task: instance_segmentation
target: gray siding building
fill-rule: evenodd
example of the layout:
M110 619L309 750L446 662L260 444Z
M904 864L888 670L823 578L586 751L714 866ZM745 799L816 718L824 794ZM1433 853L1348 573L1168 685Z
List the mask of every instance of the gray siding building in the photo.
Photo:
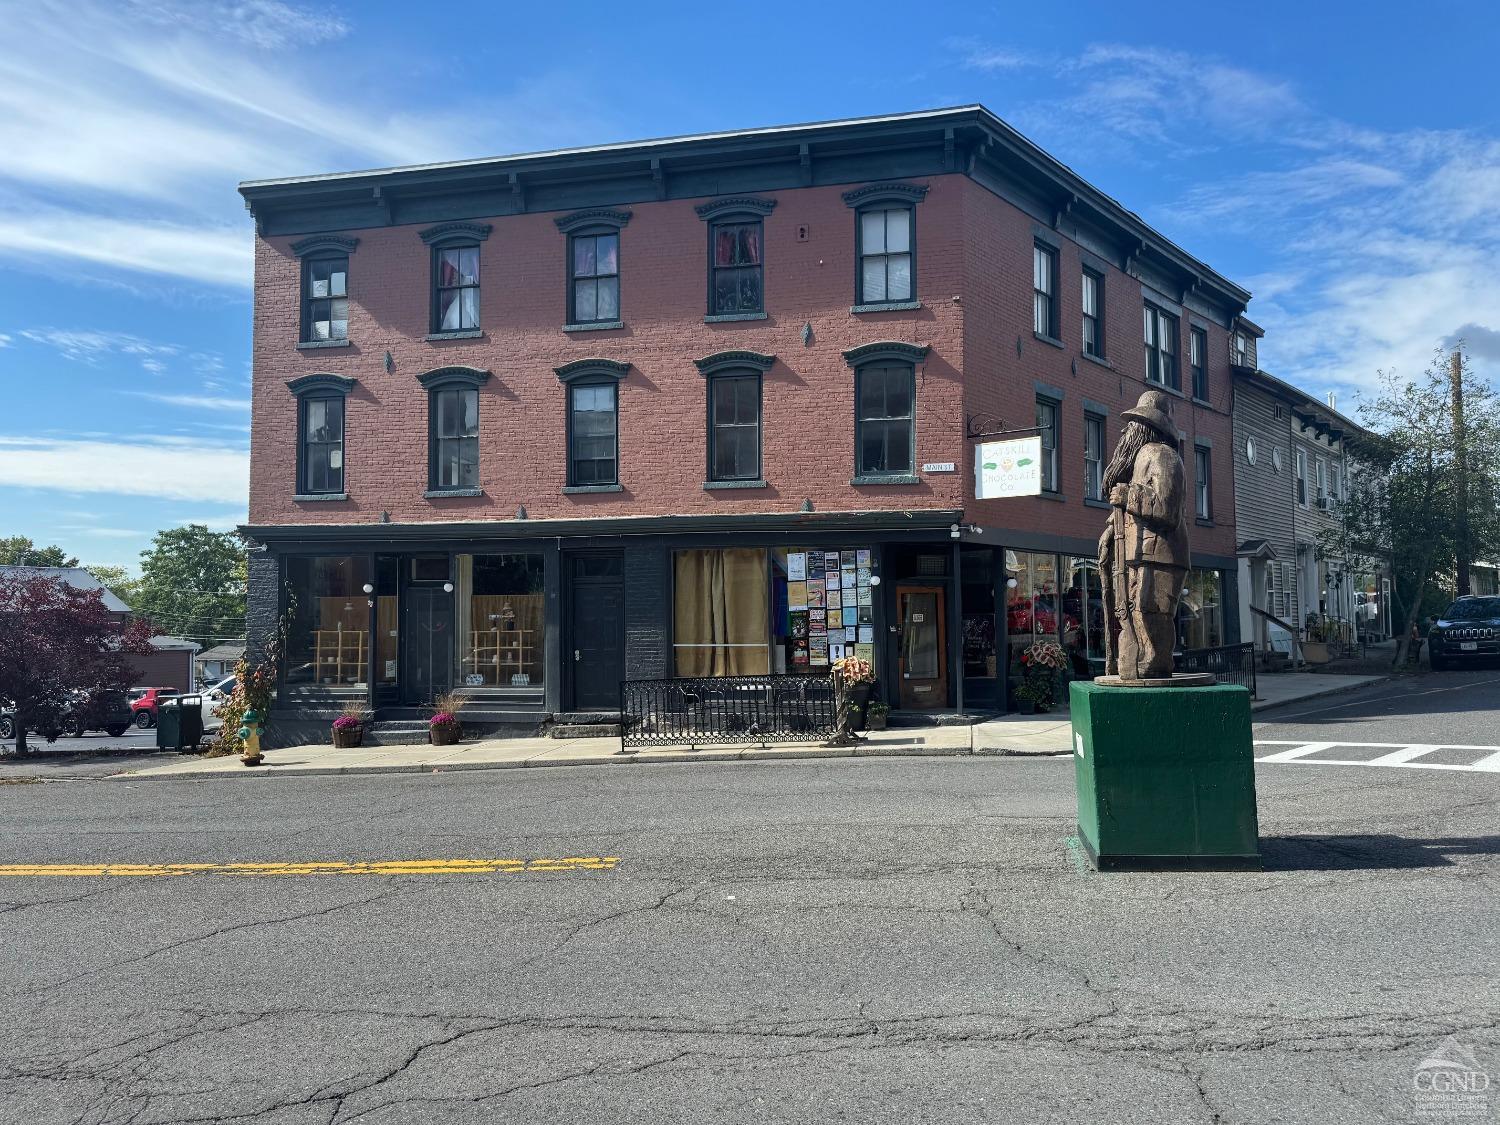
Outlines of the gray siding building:
M1389 583L1383 573L1358 571L1349 559L1324 556L1319 536L1336 528L1338 505L1346 498L1351 472L1359 472L1346 447L1366 431L1334 407L1257 368L1253 346L1233 371L1234 489L1238 544L1240 636L1265 651L1279 650L1297 659L1302 641L1324 637L1352 641L1361 636L1375 639L1389 635Z

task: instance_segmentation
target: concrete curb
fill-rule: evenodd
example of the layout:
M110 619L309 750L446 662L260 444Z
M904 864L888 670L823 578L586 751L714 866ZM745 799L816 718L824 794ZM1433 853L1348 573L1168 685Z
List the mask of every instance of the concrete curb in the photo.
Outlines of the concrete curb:
M1401 677L1402 673L1391 672L1359 683L1333 686L1283 701L1266 700L1258 702L1252 700L1251 708L1252 712L1274 708L1290 706L1379 685ZM1284 673L1291 676L1296 673Z
M493 770L596 766L647 766L709 762L713 763L887 757L1064 757L1066 750L1021 751L987 748L972 750L967 748L882 745L873 747L810 748L779 751L757 748L740 751L713 750L652 753L649 757L615 754L610 756L527 760L397 764L364 766L277 767L264 765L233 770L169 774L127 773L113 774L102 780L140 782L190 782L238 779L445 773Z

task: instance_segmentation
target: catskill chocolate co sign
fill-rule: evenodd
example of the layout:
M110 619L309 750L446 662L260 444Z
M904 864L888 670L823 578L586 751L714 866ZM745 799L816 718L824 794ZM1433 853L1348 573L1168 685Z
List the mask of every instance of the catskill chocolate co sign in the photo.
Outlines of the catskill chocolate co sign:
M976 499L984 499L1039 495L1041 491L1042 448L1040 435L1013 439L984 442L977 445L975 451Z

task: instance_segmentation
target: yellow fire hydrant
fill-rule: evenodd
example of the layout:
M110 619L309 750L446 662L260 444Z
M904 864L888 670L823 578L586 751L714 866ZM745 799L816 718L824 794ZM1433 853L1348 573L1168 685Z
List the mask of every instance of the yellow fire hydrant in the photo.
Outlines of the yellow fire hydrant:
M238 733L243 745L242 764L249 766L256 766L261 764L263 756L260 746L260 717L257 711L250 709L245 712Z

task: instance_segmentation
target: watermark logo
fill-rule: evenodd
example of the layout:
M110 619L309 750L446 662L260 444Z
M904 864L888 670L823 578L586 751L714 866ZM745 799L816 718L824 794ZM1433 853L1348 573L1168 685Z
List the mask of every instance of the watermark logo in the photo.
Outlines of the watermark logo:
M1450 1035L1419 1063L1413 1075L1414 1104L1417 1115L1422 1121L1446 1121L1483 1120L1489 1116L1490 1075L1479 1062L1473 1052Z

